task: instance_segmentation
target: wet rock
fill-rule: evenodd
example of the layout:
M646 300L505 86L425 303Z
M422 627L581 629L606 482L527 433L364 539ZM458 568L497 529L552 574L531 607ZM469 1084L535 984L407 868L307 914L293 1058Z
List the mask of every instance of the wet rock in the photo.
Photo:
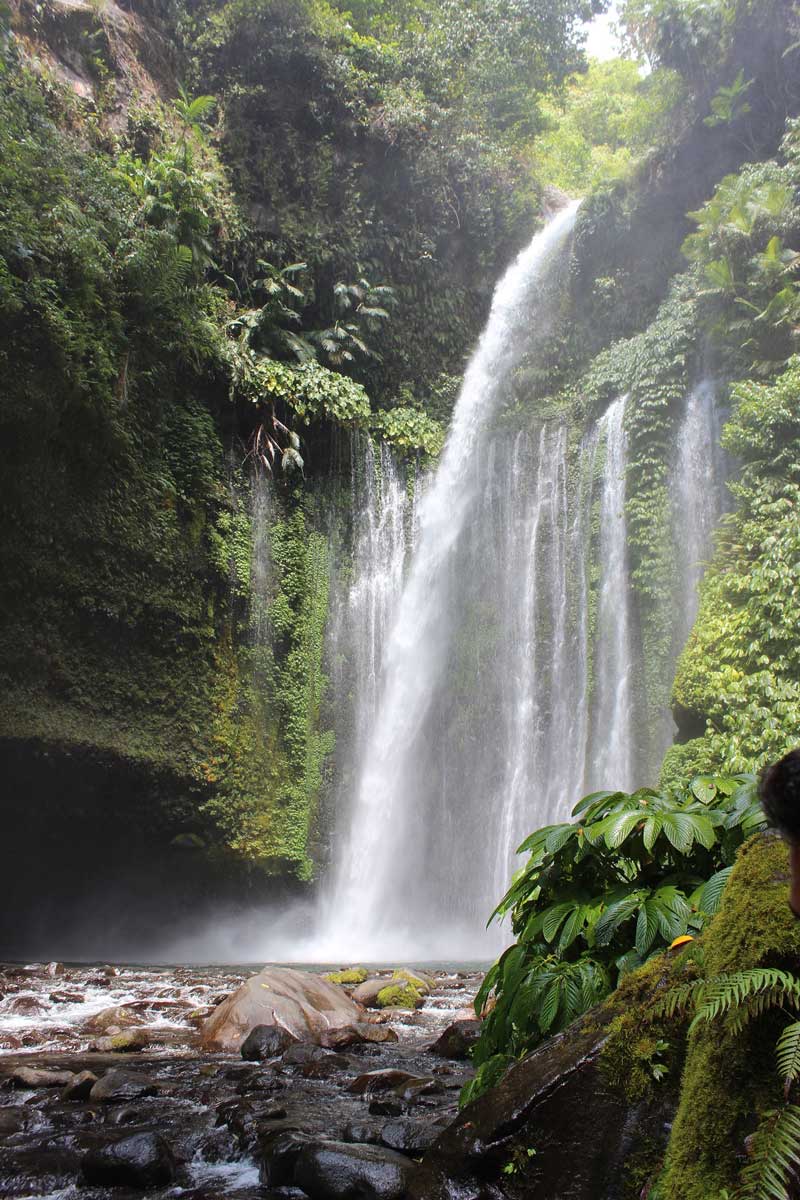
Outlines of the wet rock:
M327 1030L320 1035L319 1043L322 1047L333 1050L344 1049L362 1044L368 1040L363 1031L355 1026L344 1026L337 1029Z
M34 1115L31 1109L21 1105L0 1107L0 1138L12 1136L26 1129Z
M365 981L354 989L352 993L352 999L365 1006L369 1007L376 1006L378 994L389 984L389 979L385 976L381 978L377 977L373 977Z
M143 1117L141 1111L138 1107L131 1105L112 1105L104 1114L104 1124L111 1126L119 1126L139 1123Z
M106 1145L85 1155L81 1164L82 1173L87 1183L98 1186L125 1186L141 1189L167 1185L173 1180L175 1172L175 1162L171 1149L161 1136L151 1133L137 1133Z
M333 1056L331 1052L313 1043L295 1043L287 1049L281 1058L282 1064L289 1066L300 1066L326 1060Z
M159 1088L154 1081L146 1076L130 1072L117 1068L113 1068L105 1073L93 1086L90 1093L90 1099L95 1102L115 1102L136 1099L157 1094Z
M367 1095L379 1092L389 1091L403 1085L407 1085L411 1082L420 1082L420 1078L399 1069L386 1069L365 1073L358 1076L348 1085L348 1092L360 1095Z
M61 1093L61 1099L65 1101L83 1101L88 1099L94 1084L98 1082L98 1078L93 1072L86 1070L74 1075Z
M241 1055L244 1060L259 1062L279 1056L297 1041L288 1031L279 1026L274 1025L259 1025L253 1028L241 1046Z
M331 1054L329 1058L315 1062L304 1064L300 1069L300 1074L304 1079L317 1080L329 1079L344 1071L348 1071L350 1067L349 1060L343 1056Z
M460 1020L451 1024L430 1047L430 1052L441 1057L459 1060L468 1058L471 1050L477 1041L480 1034L481 1024L478 1020Z
M371 1115L386 1117L398 1117L402 1115L405 1110L403 1105L397 1099L375 1099L370 1102L368 1110Z
M100 1053L134 1053L141 1052L149 1043L149 1039L144 1031L129 1031L116 1032L109 1036L97 1038L89 1044L89 1051Z
M5 1050L19 1050L22 1044L21 1039L12 1034L4 1033L0 1035L0 1049Z
M276 1120L285 1119L288 1114L286 1108L277 1103L272 1103L261 1109L258 1114L259 1120Z
M87 1030L103 1033L110 1033L112 1028L117 1031L131 1026L142 1025L144 1022L142 1017L132 1009L124 1006L113 1006L102 1010L90 1018L86 1023Z
M419 1156L431 1146L442 1131L442 1127L429 1122L405 1120L394 1120L384 1125L380 1135L381 1144L395 1151L415 1157Z
M36 1015L41 1014L47 1011L47 1007L40 998L34 995L21 994L15 997L9 1002L6 1012L17 1015Z
M29 1089L64 1087L71 1082L74 1076L74 1072L65 1070L59 1071L29 1067L16 1068L11 1077L12 1086Z
M285 1130L267 1135L262 1141L259 1154L260 1166L260 1181L268 1187L277 1188L294 1185L295 1170L301 1151L313 1141L309 1135L297 1130Z
M280 1025L300 1040L317 1040L326 1029L357 1024L360 1018L360 1009L338 985L332 984L318 975L289 968L268 968L247 981L221 1004L201 1028L201 1047L206 1050L238 1051L244 1040L257 1025Z
M589 1022L558 1034L512 1068L498 1085L470 1104L447 1126L424 1156L420 1174L414 1177L409 1193L413 1200L450 1200L451 1196L477 1197L495 1181L502 1189L503 1169L516 1151L536 1147L536 1155L526 1169L524 1195L593 1200L618 1194L621 1153L629 1143L626 1100L607 1085L598 1065L606 1034L596 1010Z
M84 1002L85 998L83 992L64 990L62 991L55 991L49 994L49 1000L55 1004L79 1004Z
M446 1089L440 1080L433 1077L417 1077L406 1082L395 1089L396 1093L402 1101L408 1104L416 1103L425 1098L443 1094Z
M44 972L46 976L52 978L64 974L65 970L64 965L59 962L54 961L47 964Z
M241 1101L229 1101L221 1104L217 1107L217 1113L216 1124L226 1126L242 1150L246 1151L250 1149L256 1144L259 1134L255 1111L249 1103Z
M399 1041L398 1033L389 1025L384 1024L376 1025L371 1024L358 1026L368 1042L378 1044L391 1043L395 1043Z
M376 1123L369 1123L356 1121L346 1124L342 1131L341 1140L347 1143L370 1144L379 1145L381 1141L381 1126Z
M293 1180L315 1200L351 1200L355 1196L360 1200L402 1200L414 1169L407 1159L391 1150L376 1146L333 1142L318 1142L304 1147L299 1154Z

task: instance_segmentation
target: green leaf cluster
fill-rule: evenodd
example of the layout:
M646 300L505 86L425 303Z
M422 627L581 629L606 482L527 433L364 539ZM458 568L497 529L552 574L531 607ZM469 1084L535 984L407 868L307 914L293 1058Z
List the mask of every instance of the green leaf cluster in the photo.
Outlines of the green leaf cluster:
M491 1061L522 1055L546 1035L560 1030L610 992L623 977L666 949L678 937L697 934L718 909L733 858L743 839L764 823L755 795L755 776L698 776L682 794L667 794L644 788L632 794L604 792L587 795L573 810L574 821L536 830L518 849L530 856L492 916L511 914L516 941L489 971L474 1004L478 1013L492 1000L474 1055L479 1074L464 1096L465 1101L480 1093L489 1072L479 1070Z

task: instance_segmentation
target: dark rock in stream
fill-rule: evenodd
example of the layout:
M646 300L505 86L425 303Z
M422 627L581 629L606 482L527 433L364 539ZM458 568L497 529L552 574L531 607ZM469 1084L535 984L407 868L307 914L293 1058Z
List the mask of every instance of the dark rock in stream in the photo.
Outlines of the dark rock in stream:
M477 1020L459 1020L450 1025L430 1048L430 1052L447 1059L462 1060L468 1058L471 1050L477 1041L480 1034L481 1022Z
M260 1151L260 1179L263 1184L273 1188L285 1186L293 1186L295 1171L301 1151L315 1140L310 1135L297 1130L285 1130L267 1135L262 1141Z
M241 1046L241 1057L247 1061L258 1062L278 1057L298 1040L286 1030L279 1026L262 1024L255 1027L243 1042Z
M90 1099L95 1102L100 1101L107 1102L126 1101L155 1095L158 1091L158 1087L153 1080L145 1076L115 1068L108 1071L93 1086L90 1093Z
M62 1088L71 1082L73 1078L73 1072L22 1067L14 1071L11 1077L12 1086L28 1089L49 1088L57 1087Z
M93 1087L98 1081L98 1077L92 1072L87 1070L74 1075L61 1093L61 1099L67 1101L82 1101L88 1099Z
M394 1120L385 1124L380 1133L381 1144L395 1151L414 1157L420 1157L434 1142L443 1130L443 1126L424 1121L402 1120Z
M142 1189L165 1185L171 1182L175 1173L175 1159L169 1146L160 1135L150 1133L137 1133L87 1153L82 1160L81 1169L87 1183L100 1186L126 1186Z
M370 1072L359 1075L348 1085L348 1092L360 1095L369 1095L378 1092L390 1091L402 1085L407 1086L413 1082L420 1083L421 1079L408 1072L396 1069L385 1069Z
M305 1146L300 1152L295 1166L294 1181L313 1200L391 1200L404 1200L410 1179L415 1169L407 1159L391 1150L370 1145L330 1142L319 1142Z

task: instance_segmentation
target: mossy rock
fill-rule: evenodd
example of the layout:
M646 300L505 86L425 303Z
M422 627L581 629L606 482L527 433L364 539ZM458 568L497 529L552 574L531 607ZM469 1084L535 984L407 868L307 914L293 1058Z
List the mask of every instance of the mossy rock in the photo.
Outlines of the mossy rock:
M427 977L405 969L396 969L393 973L393 980L404 981L416 990L425 995L430 993L432 986L430 979Z
M377 1004L379 1008L394 1008L417 1009L423 1004L423 994L409 983L401 984L390 983L378 993Z
M720 1020L701 1025L690 1035L679 1103L671 1135L659 1195L666 1200L704 1200L736 1188L747 1136L752 1133L762 1112L779 1106L783 1095L775 1065L775 1041L780 1028L766 1015L737 1033ZM779 967L796 973L800 972L800 924L788 907L788 852L779 836L769 833L755 836L742 846L724 894L722 906L704 937L707 977L765 966Z
M354 967L335 972L331 972L324 975L324 978L329 981L341 985L358 985L366 981L368 977L368 971L361 967Z

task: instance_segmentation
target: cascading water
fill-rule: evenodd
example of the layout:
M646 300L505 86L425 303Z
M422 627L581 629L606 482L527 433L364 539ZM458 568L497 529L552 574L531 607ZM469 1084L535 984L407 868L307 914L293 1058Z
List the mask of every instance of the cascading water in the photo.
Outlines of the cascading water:
M577 798L595 788L628 788L653 781L662 748L641 724L643 665L627 545L625 395L614 400L576 445L566 412L548 421L523 412L500 419L523 352L535 354L557 326L573 205L538 236L498 287L489 323L467 372L442 462L411 522L404 484L387 449L360 448L355 458L365 464L353 491L358 516L350 582L335 607L332 634L333 660L342 662L336 688L338 719L347 732L337 736L337 833L314 936L301 954L325 960L488 957L503 947L503 930L482 928L516 866L514 848L534 827L567 818ZM701 384L690 393L675 443L672 464L673 521L680 550L676 573L676 615L683 637L694 612L696 584L721 502L722 459L718 444L719 421L711 385Z
M385 442L376 446L371 438L356 434L351 445L351 502L354 515L353 552L345 586L334 588L333 612L328 640L331 651L333 692L336 698L336 810L338 827L349 824L349 798L353 791L354 775L362 762L378 704L382 657L385 641L402 589L404 569L413 536L414 510L405 478Z
M594 661L596 720L592 747L589 786L592 790L610 786L628 791L635 786L634 681L635 662L632 629L632 595L627 559L627 523L625 514L627 445L624 427L626 397L621 397L612 404L599 422L594 440L593 453L604 454L600 503L600 581L597 605L596 653Z
M698 586L712 546L713 531L725 507L725 481L728 467L720 443L722 415L717 402L717 389L713 381L706 379L697 384L689 394L678 434L671 488L678 560L677 585L675 597L675 636L678 649L684 644L693 624L698 605Z
M453 563L480 491L477 456L480 440L495 413L519 355L523 334L531 324L542 337L555 310L551 288L557 287L564 246L573 227L577 203L560 213L516 260L496 290L489 321L465 377L440 467L420 506L418 542L383 660L383 688L360 772L347 835L337 854L332 887L324 902L329 919L320 939L334 951L345 947L364 956L419 952L420 935L435 908L440 939L450 934L459 894L443 895L440 884L459 847L438 841L429 816L437 814L427 801L426 770L430 741L437 721L427 722L448 659L453 605L460 601ZM474 915L468 923L474 940ZM449 898L450 912L440 912ZM462 876L467 883L470 863Z

